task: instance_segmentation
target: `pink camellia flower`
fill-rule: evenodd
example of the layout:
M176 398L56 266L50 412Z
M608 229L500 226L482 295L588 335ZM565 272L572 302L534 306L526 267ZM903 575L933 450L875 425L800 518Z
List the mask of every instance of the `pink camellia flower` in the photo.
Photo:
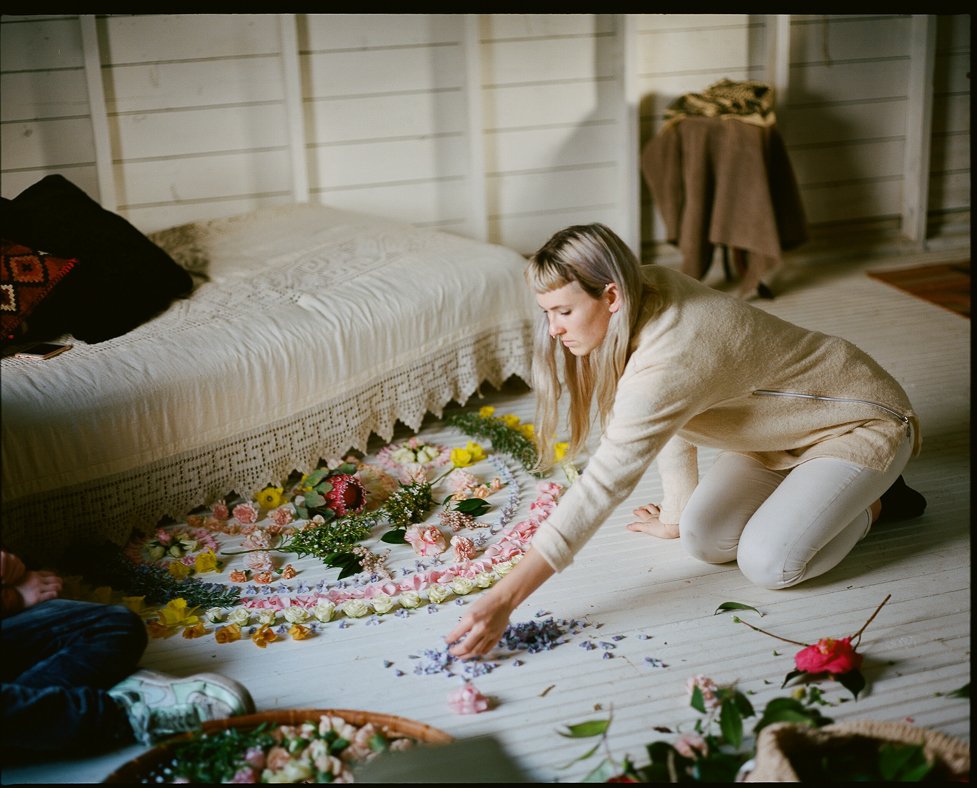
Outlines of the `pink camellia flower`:
M157 530L155 536L158 543L165 546L170 544L173 538L171 534L163 528Z
M219 500L212 506L212 516L219 520L227 520L229 517L229 510L225 500Z
M259 511L255 505L251 502L247 502L236 505L232 511L234 518L239 522L243 524L251 524L257 522L259 515Z
M339 474L329 477L328 481L332 485L332 489L324 495L328 507L334 511L337 517L353 514L362 511L366 503L366 492L360 480L354 476L347 474Z
M444 552L447 548L443 534L435 525L414 525L407 529L404 538L413 548L416 554L421 556L438 555Z
M489 699L478 690L467 680L462 687L450 693L448 697L448 703L453 712L460 714L473 714L480 713L489 709L491 705Z
M862 664L863 656L855 651L851 643L852 637L839 639L823 638L816 643L803 649L795 655L795 665L797 670L812 674L818 674L827 673L833 675L842 675L858 669Z

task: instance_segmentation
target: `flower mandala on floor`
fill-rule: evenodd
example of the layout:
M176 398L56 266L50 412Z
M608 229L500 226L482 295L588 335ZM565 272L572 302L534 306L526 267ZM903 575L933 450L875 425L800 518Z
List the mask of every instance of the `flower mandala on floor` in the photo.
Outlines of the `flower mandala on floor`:
M158 565L168 578L163 602L146 599L142 614L159 638L181 631L188 642L210 637L222 644L242 641L273 652L281 641L313 641L353 626L378 626L386 617L405 618L463 601L468 595L490 588L520 561L540 524L550 515L564 488L556 482L535 480L506 454L464 438L450 447L417 437L384 446L372 456L355 455L325 461L309 473L294 473L280 483L271 482L243 495L231 493L188 514L185 522L159 526L151 535L136 537L124 553L133 569ZM185 615L159 618L159 605L179 600ZM111 582L117 594L127 592L125 578L116 573ZM523 504L523 492L533 492Z

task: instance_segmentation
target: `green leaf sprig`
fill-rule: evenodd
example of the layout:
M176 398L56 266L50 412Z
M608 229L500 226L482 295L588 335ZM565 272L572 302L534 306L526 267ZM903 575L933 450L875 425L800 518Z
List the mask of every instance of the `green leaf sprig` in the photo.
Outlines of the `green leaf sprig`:
M538 455L535 443L517 430L510 427L501 419L493 416L483 417L476 412L453 414L444 419L446 424L459 430L468 436L489 440L494 450L509 456L521 464L525 470L538 478L539 473L534 471L537 461Z

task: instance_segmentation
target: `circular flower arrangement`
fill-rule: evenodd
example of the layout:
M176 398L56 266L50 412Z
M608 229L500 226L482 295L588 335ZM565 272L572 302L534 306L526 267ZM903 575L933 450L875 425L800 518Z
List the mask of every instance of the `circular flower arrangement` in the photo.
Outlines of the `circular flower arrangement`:
M552 481L519 479L511 459L469 440L451 449L416 438L379 449L375 465L355 456L329 462L307 475L295 474L280 486L268 486L246 499L222 500L193 512L184 523L163 527L127 548L131 560L163 562L175 582L163 607L141 609L153 636L214 637L220 644L248 640L262 648L280 639L308 640L328 627L345 628L357 618L376 625L385 614L404 618L421 607L433 608L490 587L519 563L536 530L556 505L564 487ZM521 508L524 486L535 485L535 496L521 520L513 522ZM186 555L166 554L155 560L160 547L185 545ZM128 598L125 602L139 610L143 599ZM397 456L401 459L397 482L386 470L398 470Z

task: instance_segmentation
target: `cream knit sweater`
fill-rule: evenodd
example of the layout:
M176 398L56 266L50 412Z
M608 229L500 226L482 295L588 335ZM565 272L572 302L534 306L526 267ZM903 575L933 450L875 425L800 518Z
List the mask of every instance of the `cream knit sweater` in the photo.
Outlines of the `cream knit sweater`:
M695 446L707 446L752 456L769 468L788 469L814 457L832 457L883 471L912 423L917 454L920 436L917 418L902 387L869 356L846 340L801 328L667 267L647 266L645 275L659 293L647 299L604 434L582 474L534 536L533 546L555 570L561 571L616 507L627 498L651 462L657 459L664 490L660 520L675 524L698 481ZM841 402L797 395L838 398Z

